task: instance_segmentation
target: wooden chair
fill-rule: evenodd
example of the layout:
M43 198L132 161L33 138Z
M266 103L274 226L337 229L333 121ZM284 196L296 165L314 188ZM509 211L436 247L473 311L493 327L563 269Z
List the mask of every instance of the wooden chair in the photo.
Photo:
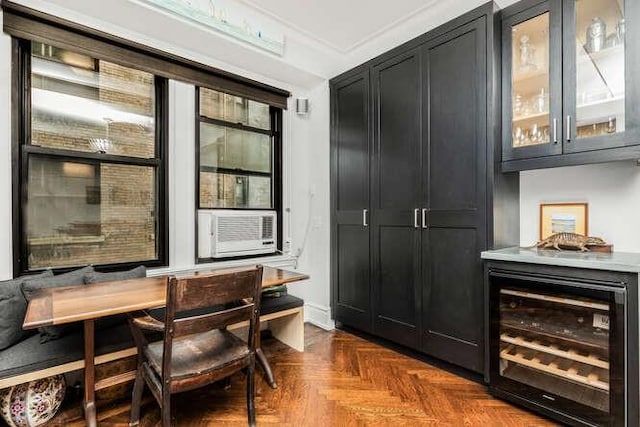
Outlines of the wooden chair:
M148 385L161 409L163 426L171 426L171 394L191 390L228 377L239 370L246 369L247 385L247 405L249 425L255 426L254 385L256 334L259 328L259 314L262 274L262 265L251 269L229 272L221 272L178 279L170 277L167 284L167 303L164 323L155 319L145 312L140 312L130 315L129 321L138 352L138 363L133 392L130 425L137 425L139 421L141 400L144 384ZM226 330L225 326L249 320L249 332L246 343ZM164 332L164 340L149 343L144 331ZM223 310L211 312L210 307L222 306Z

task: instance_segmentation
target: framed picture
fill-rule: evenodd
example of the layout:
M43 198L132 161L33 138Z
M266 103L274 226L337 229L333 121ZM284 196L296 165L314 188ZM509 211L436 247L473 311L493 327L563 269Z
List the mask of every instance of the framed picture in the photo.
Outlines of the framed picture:
M560 203L556 204L540 204L540 241L555 233L566 232L574 233L584 235L588 235L588 203Z

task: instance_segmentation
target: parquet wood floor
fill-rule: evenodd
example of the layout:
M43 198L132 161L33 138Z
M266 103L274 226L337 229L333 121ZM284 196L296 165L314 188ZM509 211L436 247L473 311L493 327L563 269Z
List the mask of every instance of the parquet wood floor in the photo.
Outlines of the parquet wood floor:
M273 391L261 378L257 382L257 422L259 426L443 426L551 426L551 422L490 396L484 386L432 366L343 331L327 332L307 324L306 329L306 352L299 353L272 339L263 340L263 347L271 362L279 387ZM176 396L175 412L178 426L246 426L245 388L242 376L234 376L230 390L225 390L218 384ZM127 426L130 405L124 402L99 406L98 417L100 426ZM65 403L66 408L53 421L53 425L84 426L78 402ZM142 409L141 426L158 426L160 413L155 402L148 398Z

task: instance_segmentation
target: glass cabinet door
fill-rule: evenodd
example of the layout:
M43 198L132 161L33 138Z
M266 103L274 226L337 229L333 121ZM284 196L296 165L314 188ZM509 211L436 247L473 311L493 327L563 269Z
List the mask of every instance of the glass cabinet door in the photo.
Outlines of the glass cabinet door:
M606 413L610 413L610 307L608 302L585 298L576 298L570 295L538 293L506 287L500 290L500 375L551 394L568 399Z
M565 106L565 151L579 151L623 144L622 135L625 131L625 38L625 0L576 0L565 4L565 59L570 64L574 63L575 67L569 66L565 68L570 75L565 76L567 98Z
M561 153L560 135L561 99L561 24L559 9L556 2L546 2L503 21L503 30L507 35L504 45L504 53L509 59L505 61L504 78L508 85L504 100L506 124L504 138L511 142L503 154L503 160L543 156Z
M549 13L545 13L513 27L512 64L512 115L513 147L518 147L541 144L546 144L550 143L549 86Z

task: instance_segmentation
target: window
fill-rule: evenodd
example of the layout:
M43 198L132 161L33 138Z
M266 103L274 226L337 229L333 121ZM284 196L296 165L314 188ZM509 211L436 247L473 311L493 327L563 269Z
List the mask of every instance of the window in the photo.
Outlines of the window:
M198 101L198 209L274 209L280 211L280 144L281 110L263 103L205 88L199 88Z
M19 247L17 264L20 272L52 267L61 268L90 264L99 265L138 263L161 265L166 263L164 178L166 161L164 136L166 80L150 73L47 44L16 39L21 91L15 107L21 120L16 155L19 160L16 172L19 179L18 202L15 207Z
M199 132L201 122L210 126L211 137L225 144L219 157L217 152L205 158L203 182L209 180L205 190L212 195L203 199L205 207L278 210L278 226L281 230L281 136L282 110L287 108L288 91L249 79L23 6L13 2L2 2L2 30L12 38L12 182L14 275L50 267L63 269L86 264L100 265L105 269L119 269L142 263L148 266L168 265L167 196L167 78L210 89L213 101L217 92L218 105L211 104L212 110L197 116ZM199 157L194 175L200 184Z

